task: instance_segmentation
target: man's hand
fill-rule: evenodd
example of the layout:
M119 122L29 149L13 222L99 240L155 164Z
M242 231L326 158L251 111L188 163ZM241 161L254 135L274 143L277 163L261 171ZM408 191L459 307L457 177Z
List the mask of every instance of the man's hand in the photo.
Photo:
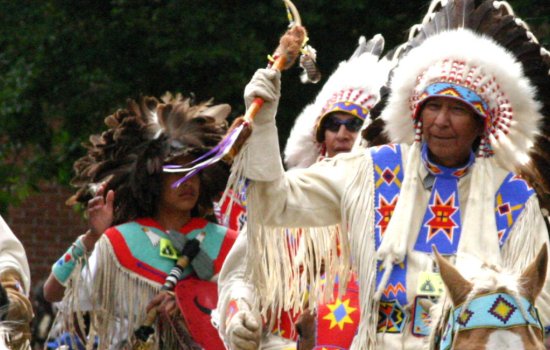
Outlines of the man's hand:
M261 337L261 321L258 315L254 315L247 303L242 300L238 300L237 303L239 310L232 316L226 329L227 338L229 342L230 349L235 350L255 350L259 348Z
M158 314L174 315L173 314L178 311L178 307L174 293L165 291L162 291L154 297L149 303L146 309L147 313L152 309L156 307Z
M281 82L280 80L281 74L278 70L272 69L258 69L250 81L245 88L244 94L245 104L247 108L250 106L254 99L258 97L264 100L264 104L254 119L254 123L257 125L265 124L271 122L274 118L276 114L281 92Z
M112 224L114 215L113 207L115 195L114 191L109 190L105 197L104 194L107 184L103 182L100 186L96 194L92 199L88 201L87 211L90 229L83 239L83 243L88 251L91 251L103 232L109 228Z
M317 315L313 310L305 309L301 314L298 319L295 326L297 332L299 337L297 350L307 350L315 348L316 338L316 319Z

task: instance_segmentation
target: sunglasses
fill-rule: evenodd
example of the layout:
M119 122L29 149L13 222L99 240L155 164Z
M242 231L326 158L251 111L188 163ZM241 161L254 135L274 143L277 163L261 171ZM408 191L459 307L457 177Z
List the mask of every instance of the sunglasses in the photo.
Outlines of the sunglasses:
M341 125L344 125L348 132L358 132L362 126L363 121L359 119L354 117L354 118L342 120L333 116L329 116L331 117L326 118L324 122L324 128L332 132L338 132Z

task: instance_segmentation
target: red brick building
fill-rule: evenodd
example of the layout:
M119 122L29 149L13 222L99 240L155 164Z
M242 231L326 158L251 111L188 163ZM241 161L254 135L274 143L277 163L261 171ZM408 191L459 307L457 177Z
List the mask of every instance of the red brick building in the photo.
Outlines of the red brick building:
M22 242L25 247L30 266L32 289L39 282L48 276L52 265L69 247L76 238L88 229L84 218L72 208L65 205L65 201L72 193L70 188L51 183L40 185L41 192L28 197L20 206L10 207L6 221L14 233Z

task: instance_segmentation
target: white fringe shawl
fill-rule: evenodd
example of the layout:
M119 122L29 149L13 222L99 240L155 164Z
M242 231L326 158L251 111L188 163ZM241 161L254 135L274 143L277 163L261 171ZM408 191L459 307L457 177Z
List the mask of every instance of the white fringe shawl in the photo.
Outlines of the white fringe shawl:
M341 201L341 225L303 228L270 227L262 224L261 215L256 209L255 203L269 199L261 198L252 181L247 191L248 242L247 253L247 276L256 289L257 301L263 317L273 323L283 310L298 312L306 306L313 308L317 303L331 300L335 279L338 278L340 295L344 294L350 275L352 261L356 267L360 283L361 319L360 328L354 340L359 344L368 344L374 346L376 339L376 326L378 314L378 303L373 298L376 281L376 261L373 231L374 215L374 176L372 162L365 162L365 167L355 171L349 185L344 191ZM243 173L243 160L246 156L246 148L240 152L234 162L226 193L230 190L240 194L245 183ZM319 267L324 264L325 278L322 279Z
M340 288L347 283L349 270L345 271L342 267L350 264L342 261L342 252L338 257L336 241L341 241L343 236L337 225L329 227L300 229L264 228L257 230L261 234L252 239L254 246L263 245L263 250L260 259L258 264L248 264L248 269L258 293L261 312L266 319L273 325L280 316L281 311L301 312L306 307L314 309L319 301L331 300L335 281L338 275L340 282ZM302 248L305 253L300 258L300 263L294 263L293 258ZM300 237L300 244L292 244L296 237ZM324 266L324 279L321 274L320 266ZM253 256L257 254L248 254Z
M536 257L544 241L539 240L540 235L539 228L545 224L540 222L543 220L538 200L536 196L532 196L526 203L523 211L515 222L508 239L502 249L503 263L503 268L516 272L522 272Z
M371 349L375 347L376 343L378 315L379 301L374 298L376 287L376 269L377 263L374 234L374 220L375 216L374 199L374 170L372 161L366 163L365 169L357 169L355 177L343 196L344 210L342 214L343 226L349 228L352 262L357 274L359 283L360 309L361 315L359 327L350 349Z
M134 341L134 332L144 321L146 317L146 307L150 301L160 290L161 285L138 275L120 265L108 238L102 236L95 246L97 260L96 264L97 268L91 281L87 281L85 277L81 275L82 264L74 269L79 273L73 273L70 285L66 290L58 318L65 325L62 329L76 335L76 325L72 315L77 314L78 328L84 329L83 313L89 311L91 318L90 330L85 349L92 349L95 335L99 340L99 349L109 349L113 343L124 339ZM83 310L81 304L82 293L91 296L92 310ZM155 326L155 332L153 336L154 349L159 349L159 333ZM160 336L163 340L172 338L167 326ZM173 339L168 341L167 348L176 348ZM88 269L88 264L83 268Z
M249 276L257 291L259 305L263 316L269 319L269 314L278 317L282 311L298 312L307 306L314 308L318 301L331 299L335 279L338 275L341 287L347 283L350 268L347 237L342 231L338 225L322 227L298 228L269 227L261 224L258 213L254 211L254 201L260 200L253 184L249 188L247 200L248 218L248 237L247 260L252 263L247 264L246 276ZM324 266L324 279L321 273L321 266ZM270 319L271 324L276 319Z

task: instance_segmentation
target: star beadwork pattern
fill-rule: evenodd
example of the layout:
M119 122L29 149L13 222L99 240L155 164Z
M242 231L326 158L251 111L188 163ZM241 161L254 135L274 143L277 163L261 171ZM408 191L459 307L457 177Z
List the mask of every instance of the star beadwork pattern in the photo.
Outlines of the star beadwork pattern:
M352 324L354 323L350 315L358 309L353 307L349 305L351 299L346 299L343 301L339 298L332 304L327 304L327 306L330 311L328 314L323 317L323 320L327 320L331 322L329 329L331 329L337 326L342 331L346 324Z
M434 198L434 203L429 205L429 208L433 216L427 221L426 225L429 229L427 235L426 242L431 241L438 233L443 233L452 244L454 235L454 230L458 227L457 223L453 220L452 215L458 211L458 206L455 205L455 196L454 192L445 202L440 196L438 192L436 192Z
M380 216L380 220L375 224L380 227L381 231L380 233L382 238L387 227L395 209L397 202L398 196L395 196L392 201L389 201L380 194L378 206L376 209Z

